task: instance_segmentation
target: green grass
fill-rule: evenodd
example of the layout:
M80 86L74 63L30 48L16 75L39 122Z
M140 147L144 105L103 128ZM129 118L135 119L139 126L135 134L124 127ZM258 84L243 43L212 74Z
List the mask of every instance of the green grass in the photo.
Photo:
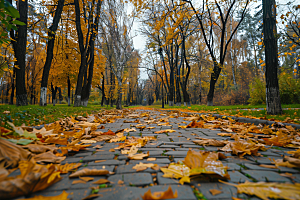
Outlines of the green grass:
M280 115L268 115L266 111L266 105L242 105L220 106L211 106L201 105L181 106L171 106L165 105L165 110L177 109L183 111L187 112L190 111L195 111L201 113L218 114L231 116L235 116L252 118L256 118L272 120L278 120L283 121L287 119L288 117L294 121L294 123L299 123L300 125L300 109L292 109L295 108L300 108L300 104L291 104L287 105L282 105L282 108L288 108L288 110L283 110L283 113ZM146 107L150 108L154 108L161 109L161 105L153 105L149 106ZM258 108L263 108L263 110L258 110ZM245 110L242 109L247 109Z
M0 121L4 122L8 121L12 122L16 125L19 126L23 124L30 126L50 123L58 120L61 118L65 118L69 116L85 116L92 113L98 113L102 109L112 109L109 107L102 107L99 105L89 105L86 107L76 107L64 105L58 105L54 106L50 104L44 107L36 105L20 106L18 107L14 105L0 105ZM4 111L10 111L10 114L3 114Z

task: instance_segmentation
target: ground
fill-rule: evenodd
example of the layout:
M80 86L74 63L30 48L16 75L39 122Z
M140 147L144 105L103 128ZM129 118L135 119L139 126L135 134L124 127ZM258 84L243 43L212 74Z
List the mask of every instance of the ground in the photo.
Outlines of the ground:
M195 115L191 115L187 113L160 111L138 110L129 113L119 112L114 113L115 117L114 122L98 125L97 128L103 128L95 130L105 133L110 130L115 133L122 132L129 139L132 137L138 138L147 136L154 139L148 141L144 146L138 148L138 153L150 154L142 160L129 159L127 154L122 154L123 149L119 148L123 141L119 138L122 141L114 142L107 140L94 142L88 147L77 152L69 151L67 157L59 164L72 163L82 163L77 171L87 168L90 169L105 169L113 173L97 176L88 175L94 180L73 184L81 178L69 178L70 172L61 175L62 180L41 191L34 193L22 198L26 198L33 197L37 195L50 196L60 195L64 191L68 192L68 197L74 200L80 200L93 193L99 194L94 199L100 200L105 199L109 200L118 199L141 199L145 192L151 189L151 192L166 191L170 185L173 192L177 191L178 195L176 199L188 200L201 199L216 200L220 199L225 200L235 197L254 200L260 198L244 194L238 194L235 186L219 182L217 177L217 179L210 175L201 175L191 179L190 183L179 184L179 179L162 177L164 174L160 168L148 168L144 170L131 169L139 163L151 163L156 164L160 167L167 167L171 163L182 162L190 151L202 152L206 151L223 153L227 158L220 159L223 165L228 167L228 173L231 177L225 181L234 184L243 183L246 181L255 182L300 183L300 175L299 168L291 168L279 166L275 167L273 160L282 159L284 155L292 156L286 152L295 150L293 148L265 145L266 151L258 150L258 154L254 153L250 155L238 156L222 150L222 147L197 144L196 140L215 139L213 140L234 142L234 138L229 136L236 133L223 127L213 127L219 117L215 117L215 122L212 117L205 119L207 125L202 128L188 128L184 127L191 123ZM262 121L248 119L244 122L258 124L261 122L268 124L266 120ZM101 179L107 179L108 183L97 185L92 183ZM15 176L20 174L20 170L15 170L9 176ZM224 123L230 121L234 124L239 124L227 118L223 117ZM138 131L133 132L119 131L123 129L128 130L134 128ZM221 193L213 195L213 188ZM220 136L220 133L229 133L228 136ZM253 136L262 134L252 132ZM265 165L274 166L266 169ZM219 116L220 121L222 121L222 116ZM56 144L56 147L64 146ZM248 129L252 125L248 124ZM119 118L115 116L124 116Z

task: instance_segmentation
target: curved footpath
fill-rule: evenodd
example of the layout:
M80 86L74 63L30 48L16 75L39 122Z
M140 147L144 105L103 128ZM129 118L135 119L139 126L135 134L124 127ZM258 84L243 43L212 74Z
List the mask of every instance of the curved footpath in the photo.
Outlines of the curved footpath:
M206 176L198 179L192 179L190 184L180 185L177 179L166 178L162 177L163 173L160 169L156 170L149 168L143 171L136 172L133 167L140 162L157 164L161 167L166 166L172 162L177 162L184 159L190 149L196 151L203 150L213 152L220 152L221 147L209 146L200 146L192 142L199 137L209 139L215 139L221 141L226 140L235 141L229 137L222 137L216 134L223 132L219 129L215 130L199 128L190 128L182 129L178 126L186 125L192 121L183 122L184 117L169 118L169 124L173 126L160 126L156 124L150 124L155 128L134 132L129 132L128 136L140 137L143 136L157 136L157 141L150 141L144 146L139 149L139 153L147 153L149 150L149 158L155 158L155 161L147 161L147 157L142 160L129 160L126 155L121 154L120 150L110 151L111 149L116 147L120 143L97 142L92 144L92 147L82 151L72 156L68 156L62 163L83 163L79 170L86 168L93 169L106 169L115 173L114 175L94 176L94 180L83 184L71 184L75 180L79 180L79 178L69 178L69 174L62 175L63 179L57 183L42 191L33 194L32 197L36 195L52 196L61 194L63 190L71 194L68 196L75 200L80 200L92 193L91 187L96 186L91 183L100 179L106 179L111 182L107 188L100 188L98 194L97 200L129 200L142 199L141 196L151 188L151 192L166 191L170 185L173 191L177 190L179 196L175 199L188 200L196 200L197 198L193 191L195 187L209 200L232 200L232 197L255 200L260 198L243 194L237 194L237 189L233 186L221 183ZM228 167L228 172L231 178L228 182L235 184L242 183L246 181L255 182L264 181L262 182L293 183L300 183L300 174L299 169L295 168L280 167L276 169L272 168L266 168L258 165L273 165L271 160L282 159L284 155L288 155L287 152L295 149L280 147L273 147L265 151L258 151L263 156L244 156L243 159L229 153L224 154L229 157L221 161L223 165ZM135 120L137 119L117 119L114 123L102 124L106 129L98 129L104 132L110 130L115 132L121 129L130 128L138 123L123 123L124 120ZM261 120L229 116L232 118L241 122L257 124L262 123L270 125L275 122L265 120ZM137 113L148 112L154 118L164 118L159 111L136 111ZM172 128L175 132L164 134L156 134L153 132ZM213 195L210 189L218 189L221 193ZM94 146L101 145L101 151L96 152ZM286 124L294 127L300 130L300 125L292 124ZM224 116L215 114L213 116L221 118ZM141 117L139 119L142 124L145 119ZM120 179L125 184L118 184ZM292 176L284 176L284 174L292 174ZM98 160L102 160L102 162L94 162Z

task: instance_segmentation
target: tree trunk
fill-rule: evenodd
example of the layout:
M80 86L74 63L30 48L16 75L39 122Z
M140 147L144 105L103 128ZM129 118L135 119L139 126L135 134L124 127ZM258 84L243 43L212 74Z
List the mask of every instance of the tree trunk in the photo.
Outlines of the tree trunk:
M46 97L47 99L47 88L49 73L50 70L53 57L53 51L55 39L55 33L57 29L58 25L59 22L61 18L61 14L63 9L64 4L64 0L59 0L58 3L53 20L53 24L48 28L48 34L47 53L46 60L44 66L42 79L41 86L40 105L41 106L46 106L47 104Z
M122 88L122 83L117 83L119 84L118 93L119 94L117 100L116 105L116 109L122 109L122 90L121 86Z
M52 98L52 102L54 107L56 103L56 95L58 88L56 85L54 89L54 87L52 83L51 82L51 86Z
M28 5L28 0L23 0L25 1L18 1L17 5L20 16L20 18L16 19L22 22L26 24L23 26L17 25L18 29L15 36L11 30L12 41L15 57L17 61L15 62L16 87L16 105L19 106L23 106L28 104L27 101L27 95L25 81L26 56L27 34L27 27Z
M71 90L70 92L71 88L71 83L70 82L69 75L67 80L68 90L68 106L70 106L70 96Z
M102 107L105 103L106 98L105 97L105 79L103 71L102 74L102 85L101 89L102 93L101 105Z
M213 73L211 75L210 83L210 87L209 92L207 96L207 106L213 106L213 99L214 95L215 85L217 81L221 71L221 68L220 68L218 63L215 60L214 65Z
M277 40L276 15L276 9L275 0L263 0L263 30L264 36L265 52L266 74L265 72L266 82L266 101L267 113L274 115L281 114L282 112L280 97L278 79L277 71L278 67L278 51Z

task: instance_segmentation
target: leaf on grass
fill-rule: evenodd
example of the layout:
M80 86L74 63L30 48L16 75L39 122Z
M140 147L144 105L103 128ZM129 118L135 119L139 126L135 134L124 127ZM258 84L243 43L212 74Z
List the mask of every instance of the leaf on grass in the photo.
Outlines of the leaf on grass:
M218 194L222 193L222 191L215 189L211 189L209 190L212 195L214 196Z
M109 183L111 182L106 179L100 179L92 183L95 184L104 184Z
M38 195L37 197L37 195L31 198L21 199L17 199L20 200L69 200L68 197L69 193L68 193L64 191L63 190L62 194L55 196L46 196Z
M151 189L150 189L142 196L143 200L154 200L169 199L173 199L178 197L178 194L176 189L174 194L173 191L171 187L169 186L167 190L163 192L164 191L159 192L155 192L151 193Z
M0 126L0 131L1 135L8 135L12 133L13 133L13 131Z
M245 181L247 182L238 185L226 183L227 182L220 181L220 182L237 187L238 193L244 193L250 195L255 195L260 198L266 200L270 199L268 198L275 199L300 199L300 184L298 183L293 184L287 183L272 183L260 182L256 183Z
M95 169L90 169L87 168L77 171L69 176L69 178L71 178L83 176L96 176L109 174L109 171L104 169L99 169L101 170Z

